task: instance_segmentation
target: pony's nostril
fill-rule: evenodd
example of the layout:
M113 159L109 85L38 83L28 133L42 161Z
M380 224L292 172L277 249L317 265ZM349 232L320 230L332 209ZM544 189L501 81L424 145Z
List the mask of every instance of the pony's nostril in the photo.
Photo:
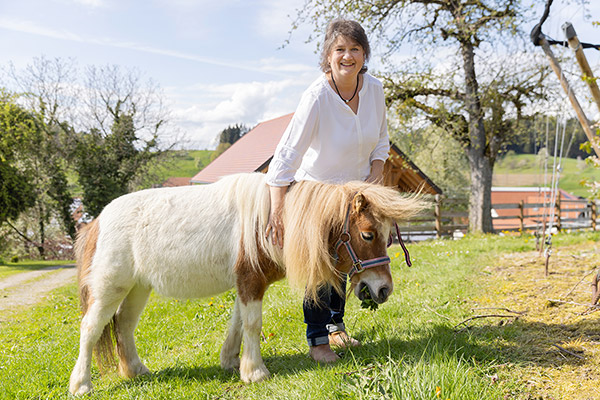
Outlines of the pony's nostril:
M361 282L358 287L358 296L359 300L361 300L365 299L366 295L366 293L368 290L368 289L367 285L363 282Z
M384 287L380 288L378 295L379 300L382 301L382 302L386 300L390 292L389 288L386 286L382 286Z

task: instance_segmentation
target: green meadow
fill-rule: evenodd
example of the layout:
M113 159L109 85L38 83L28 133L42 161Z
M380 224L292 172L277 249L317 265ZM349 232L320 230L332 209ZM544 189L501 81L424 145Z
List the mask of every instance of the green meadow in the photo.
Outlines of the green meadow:
M461 241L437 240L408 245L415 263L411 269L406 266L399 248L390 248L395 289L389 300L375 311L362 309L354 295L348 301L346 323L349 331L362 342L362 347L342 352L340 361L330 366L316 365L307 355L301 305L303 296L290 290L285 281L275 282L266 294L263 308L262 355L273 378L257 384L243 384L236 373L226 372L219 367L219 351L225 335L235 296L233 291L213 298L194 300L179 300L152 295L139 324L136 335L140 356L153 373L130 380L123 379L114 372L101 376L94 365L92 371L95 388L89 399L424 399L488 399L527 398L528 390L518 368L532 365L526 356L520 356L519 323L498 325L496 321L483 321L474 329L464 329L460 322L472 315L472 299L488 295L484 288L498 279L485 270L501 255L531 252L534 245L532 238L489 236L467 237ZM34 307L0 314L0 399L67 399L69 375L77 357L79 313L76 285L70 284L53 292L51 296ZM555 246L598 241L598 233L560 234L555 240ZM500 342L512 343L510 347L498 346Z

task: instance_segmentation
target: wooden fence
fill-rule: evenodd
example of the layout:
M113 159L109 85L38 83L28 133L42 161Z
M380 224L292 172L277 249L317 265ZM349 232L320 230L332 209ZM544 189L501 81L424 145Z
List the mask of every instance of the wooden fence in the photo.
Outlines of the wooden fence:
M492 204L492 220L495 233L506 232L546 231L550 229L559 231L567 229L589 229L596 230L600 224L598 220L598 202L587 200L568 200L557 198L554 210L549 203L528 203L524 202ZM421 240L429 238L452 237L462 237L468 229L468 199L460 198L448 198L438 195L433 200L431 209L419 218L399 228L407 240Z

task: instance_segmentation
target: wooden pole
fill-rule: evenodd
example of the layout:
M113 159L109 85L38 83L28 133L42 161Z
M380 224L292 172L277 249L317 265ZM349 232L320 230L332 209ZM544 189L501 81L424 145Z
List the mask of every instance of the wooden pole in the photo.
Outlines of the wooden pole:
M576 59L581 69L585 81L591 90L592 96L600 112L600 90L595 79L592 71L583 50L583 48L576 34L574 27L570 22L566 22L562 27L570 47L574 50Z
M597 227L597 205L596 200L591 200L591 226L593 231L596 231Z
M561 218L562 220L561 209L561 203L560 190L559 192L557 188L558 193L557 194L555 206L556 208L557 228L557 232L561 232L562 228L562 223Z
M542 37L539 42L541 46L548 58L551 66L557 76L575 111L578 119L597 156L600 157L600 149L596 142L596 138L591 128L588 120L576 97L564 75L561 68L552 51L546 39Z
M435 206L434 210L435 222L436 238L440 238L442 234L441 217L441 203L442 199L441 195L437 194L435 196Z
M521 237L523 235L524 227L524 202L522 199L519 204L519 210L520 228L520 233Z

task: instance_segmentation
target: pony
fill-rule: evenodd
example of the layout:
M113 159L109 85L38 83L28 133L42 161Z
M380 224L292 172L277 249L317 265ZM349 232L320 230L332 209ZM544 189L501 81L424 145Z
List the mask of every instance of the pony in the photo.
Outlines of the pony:
M264 234L270 211L269 191L262 173L228 175L213 184L144 190L124 195L114 200L78 235L75 246L82 317L80 328L79 354L70 378L69 389L72 394L79 395L92 391L90 368L94 352L101 372L115 360L114 346L118 357L118 371L122 376L130 378L150 372L138 356L134 339L134 331L152 290L161 295L179 298L209 297L236 287L237 293L227 335L220 353L220 366L228 370L239 370L241 380L248 383L261 381L270 375L261 358L260 345L263 295L270 284L287 276L290 286L304 291L307 299L315 301L321 285L330 285L340 293L339 276L353 269L350 289L360 300L369 295L378 304L385 302L394 289L386 247L394 221L410 219L425 207L418 195L404 195L392 188L361 182L352 182L341 185L305 181L293 184L287 192L282 216L285 228L283 249L271 242ZM245 348L240 360L241 340Z

